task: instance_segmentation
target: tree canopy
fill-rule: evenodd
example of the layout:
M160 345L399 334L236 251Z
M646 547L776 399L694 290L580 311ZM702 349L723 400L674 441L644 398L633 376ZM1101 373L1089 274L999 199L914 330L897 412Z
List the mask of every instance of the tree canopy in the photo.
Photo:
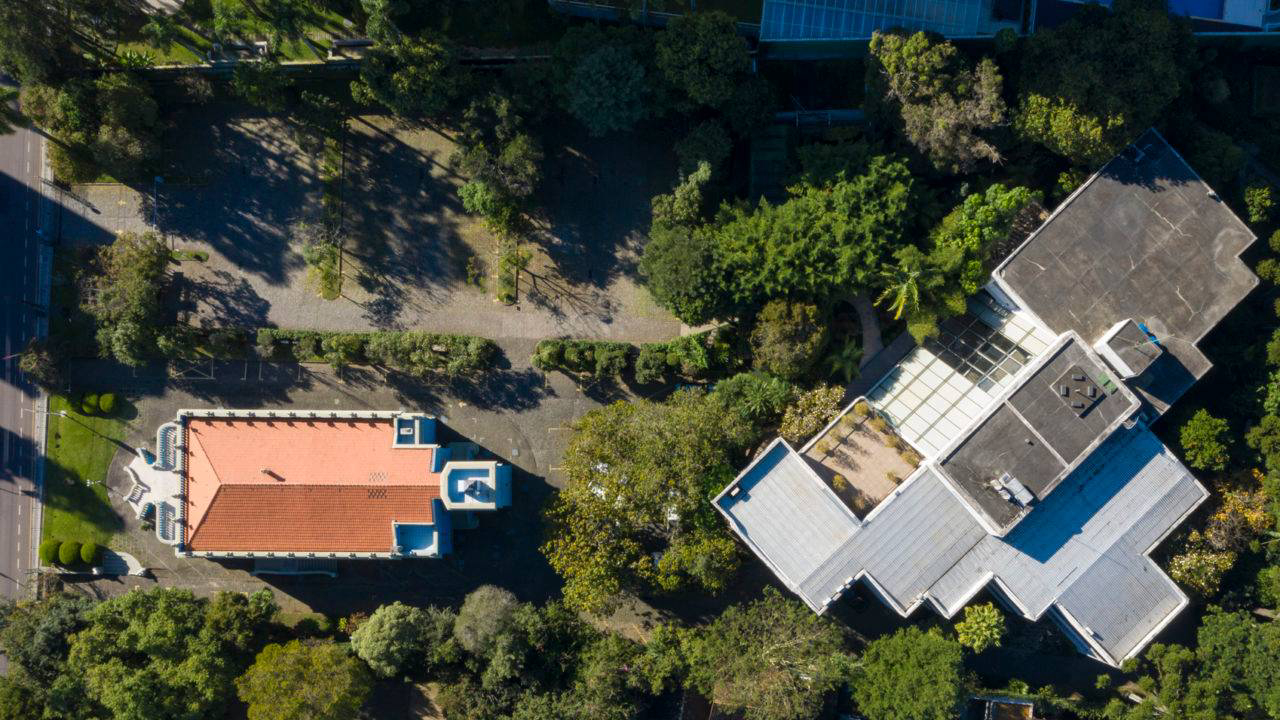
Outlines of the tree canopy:
M365 667L342 647L331 642L293 640L283 645L270 644L263 648L247 671L235 681L239 698L247 704L249 720L346 720L355 717L371 690L371 680Z
M570 482L549 507L550 534L543 551L565 582L564 596L571 605L593 612L607 612L624 592L655 591L691 584L713 591L719 590L737 566L737 548L707 500L732 478L735 454L754 438L754 431L731 418L718 398L693 391L681 391L664 404L649 401L619 402L591 411L576 422L563 463ZM650 552L665 552L656 566Z
M1039 199L1039 194L1024 187L1008 188L998 183L990 186L985 192L970 194L937 225L929 235L929 246L926 251L911 245L902 247L893 254L896 262L881 271L881 294L878 302L887 303L896 317L907 316L909 330L918 341L937 333L940 320L965 312L966 298L978 291L991 271L992 253L1001 242L1008 238L1018 214Z
M839 685L847 675L852 659L843 649L843 634L834 622L813 612L795 599L783 597L775 588L767 587L761 598L748 604L731 606L707 626L694 630L684 644L689 670L689 683L720 706L742 713L747 720L805 720L818 716L825 694Z
M454 614L434 608L421 609L398 602L381 606L351 635L351 646L354 653L368 664L372 671L380 677L387 678L429 666L437 666L452 659L456 654L451 638L454 624Z
M899 32L873 33L867 65L868 103L872 116L901 130L907 139L939 169L954 172L969 172L982 160L998 164L1003 158L995 145L977 133L1003 124L1005 116L1001 76L993 60L985 58L970 69L953 45L937 36L920 32L910 35Z
M360 67L360 75L351 85L352 96L360 103L381 105L397 115L407 117L433 116L444 111L454 99L459 89L461 75L453 49L443 40L428 35L411 38L402 37L391 45L375 45L365 56Z
M749 67L748 47L745 41L737 32L733 18L723 12L714 11L683 15L673 18L664 31L658 34L656 45L656 64L664 78L694 104L715 107L724 105L733 97L739 80Z
M1185 86L1187 64L1193 53L1187 21L1174 17L1163 0L1118 0L1109 8L1088 5L1059 27L1039 31L1028 38L1019 83L1020 104L1015 115L1015 126L1024 136L1080 165L1095 165L1105 161L1155 121Z
M593 136L601 136L611 132L629 130L646 115L646 93L645 70L629 48L617 45L604 45L582 57L572 75L566 91L568 95L567 106L569 112L583 124Z
M68 671L60 675L50 688L51 706L99 708L117 720L197 719L222 714L230 696L235 675L239 672L236 652L249 648L237 646L239 632L227 632L228 627L265 623L263 601L244 602L238 609L251 617L230 622L225 616L237 610L228 604L212 617L207 613L208 603L185 590L161 588L148 592L132 592L103 601L86 614L87 626L73 637L68 658Z
M909 626L889 635L880 637L870 642L852 679L854 701L863 713L878 720L951 720L957 716L967 690L962 675L963 654L959 643L935 630L925 632L914 626Z

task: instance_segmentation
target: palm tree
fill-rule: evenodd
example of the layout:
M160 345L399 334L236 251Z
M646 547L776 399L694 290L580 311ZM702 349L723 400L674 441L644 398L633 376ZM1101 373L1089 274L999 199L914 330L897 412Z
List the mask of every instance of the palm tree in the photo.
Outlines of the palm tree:
M845 384L849 383L859 375L860 363L862 356L862 348L858 340L850 338L840 349L827 356L825 363L831 376L842 379Z
M922 263L913 261L917 259L909 253L900 253L899 262L896 266L881 273L885 288L876 301L877 306L887 300L893 299L888 308L894 311L894 320L900 319L904 313L913 315L920 305L920 284L922 272Z

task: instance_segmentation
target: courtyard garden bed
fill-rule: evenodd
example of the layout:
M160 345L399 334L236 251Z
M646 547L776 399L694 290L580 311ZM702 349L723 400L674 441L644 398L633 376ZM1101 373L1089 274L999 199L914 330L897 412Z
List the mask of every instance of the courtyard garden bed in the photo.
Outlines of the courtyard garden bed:
M894 491L897 486L916 469L922 459L864 402L859 402L850 410L842 415L819 437L802 451L805 459L818 474L857 515L863 516Z

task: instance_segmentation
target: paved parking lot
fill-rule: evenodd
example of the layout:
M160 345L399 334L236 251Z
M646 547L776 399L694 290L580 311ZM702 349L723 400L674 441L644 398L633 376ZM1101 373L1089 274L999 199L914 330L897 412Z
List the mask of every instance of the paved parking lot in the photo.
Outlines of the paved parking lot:
M456 146L448 135L436 129L406 126L384 116L353 117L346 138L341 204L345 227L344 280L340 299L326 302L314 291L291 226L321 218L322 185L316 156L297 147L286 121L247 114L236 104L215 104L178 116L167 138L165 179L125 185L79 185L64 194L61 238L71 243L105 243L120 232L158 228L177 248L207 252L207 262L184 261L180 268L196 322L207 325L304 327L325 330L411 329L525 339L565 335L635 341L667 341L682 332L680 322L656 304L640 282L636 266L649 220L650 197L667 190L675 175L666 137L638 134L606 141L568 134L564 146L547 148L543 184L532 232L524 243L533 259L520 283L519 304L508 306L495 302L493 272L498 263L496 238L458 203L457 190L465 180L450 165Z

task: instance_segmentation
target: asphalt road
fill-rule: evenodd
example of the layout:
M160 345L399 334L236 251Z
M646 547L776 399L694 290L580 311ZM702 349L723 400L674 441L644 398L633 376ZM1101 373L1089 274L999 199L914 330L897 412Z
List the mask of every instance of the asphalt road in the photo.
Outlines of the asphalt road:
M28 129L20 128L0 137L0 529L0 596L16 599L32 565L33 511L38 510L38 490L32 476L39 458L34 433L37 418L35 388L19 373L17 356L34 332L42 311L38 294L39 244L38 227L40 204L42 137Z

